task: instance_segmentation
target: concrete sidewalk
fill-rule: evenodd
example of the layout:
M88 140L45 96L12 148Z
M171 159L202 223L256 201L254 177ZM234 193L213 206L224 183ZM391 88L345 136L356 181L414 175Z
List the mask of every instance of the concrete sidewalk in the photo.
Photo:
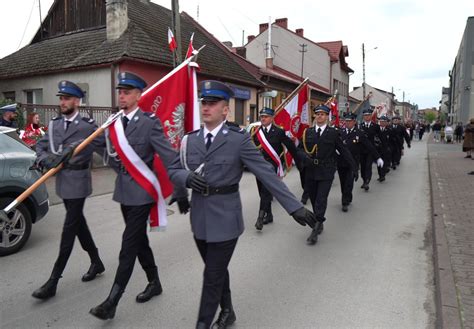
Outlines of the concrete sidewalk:
M461 144L454 144L434 143L431 138L428 142L428 148L432 201L432 209L434 237L434 258L435 276L437 291L437 308L438 314L437 327L444 328L474 328L474 175L466 174L474 170L474 160L463 158L466 154L462 152Z

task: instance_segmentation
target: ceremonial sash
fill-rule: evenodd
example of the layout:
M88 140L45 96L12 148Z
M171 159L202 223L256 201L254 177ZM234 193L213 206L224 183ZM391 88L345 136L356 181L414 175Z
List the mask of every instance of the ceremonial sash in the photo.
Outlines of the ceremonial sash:
M270 157L272 160L277 166L277 174L280 178L284 176L284 172L281 160L279 156L268 141L265 136L260 126L258 129L257 135L257 139L259 140L261 146L264 150Z
M156 175L136 153L130 145L125 135L123 127L122 121L119 117L109 128L110 132L110 138L115 149L127 171L138 184L141 187L152 197L155 202L150 212L149 222L151 231L156 231L165 230L167 223L166 206L159 181Z

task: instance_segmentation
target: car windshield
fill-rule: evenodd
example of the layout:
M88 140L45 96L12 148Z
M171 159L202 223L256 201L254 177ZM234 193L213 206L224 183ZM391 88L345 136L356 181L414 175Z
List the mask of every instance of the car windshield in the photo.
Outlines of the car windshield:
M15 129L7 130L0 130L0 153L4 153L10 151L17 151L30 153L34 153L19 137Z

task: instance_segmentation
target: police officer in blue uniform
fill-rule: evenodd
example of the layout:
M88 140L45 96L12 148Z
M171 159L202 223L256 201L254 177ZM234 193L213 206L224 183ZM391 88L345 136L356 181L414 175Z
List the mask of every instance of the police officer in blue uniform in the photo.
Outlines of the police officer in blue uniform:
M327 201L336 170L336 150L349 165L353 174L357 172L357 167L349 151L342 141L338 131L335 128L328 125L328 116L331 110L325 105L319 105L314 109L315 117L315 125L305 130L298 146L301 149L300 156L305 166L305 177L308 188L309 196L317 222L316 226L307 240L308 244L313 245L317 243L318 235L322 233L323 229L323 224L326 219L325 214L327 206Z
M103 320L112 319L115 315L117 305L131 277L136 259L137 259L145 272L148 282L145 290L136 296L136 302L143 303L162 293L162 289L154 256L149 244L147 233L147 223L154 200L134 179L129 173L119 157L115 155L110 161L117 174L113 196L113 200L119 203L125 223L125 228L122 238L122 243L119 258L119 263L113 285L110 294L104 302L90 310L91 314ZM165 167L169 167L177 154L164 134L160 120L145 114L138 106L138 102L144 89L147 84L142 78L135 74L128 72L120 72L118 78L118 91L120 107L124 112L122 119L125 137L133 150L149 168L152 168L155 152L159 155ZM186 189L175 189L175 194L181 212L187 212L189 207Z
M252 139L257 148L259 148L265 160L273 166L274 172L278 172L278 165L262 146L258 137L259 131L262 131L271 148L273 149L281 162L283 169L286 167L285 156L283 145L287 149L297 162L297 149L293 141L288 137L283 129L275 125L273 121L274 114L275 114L273 109L264 107L260 112L261 125L253 127L251 133ZM273 197L272 195L261 181L257 178L256 180L260 198L260 204L258 216L255 226L257 230L262 230L263 226L274 221L271 207L271 204Z
M232 304L228 266L239 237L244 231L244 226L241 201L239 191L239 183L242 177L244 165L257 177L299 224L314 226L314 215L301 204L277 176L272 165L265 160L252 142L250 136L245 130L226 125L225 120L229 110L229 100L233 94L231 89L221 82L209 80L201 83L201 113L204 124L202 128L187 135L182 141L180 157L176 158L169 172L172 180L192 189L191 214L191 226L196 245L205 264L202 292L196 329L209 329L220 304L221 310L213 328L225 328L237 320Z
M85 200L92 192L91 175L92 152L103 144L103 137L98 137L80 153L69 160L75 147L80 142L92 134L98 128L93 119L81 117L79 111L80 99L84 97L84 92L73 82L62 80L58 86L59 90L57 94L59 97L61 116L53 119L49 124L49 129L36 146L37 160L38 165L49 170L63 162L63 167L56 176L56 193L62 199L66 210L66 215L61 238L59 255L55 263L49 280L41 287L32 293L34 298L45 299L55 296L58 282L62 275L73 248L76 235L82 248L89 254L91 265L87 273L83 275L82 281L90 281L106 270L99 256L98 251L88 227L83 212Z
M377 159L377 166L383 166L383 162L372 143L368 139L365 133L358 129L356 125L356 114L352 113L344 113L345 127L340 129L341 138L344 144L349 150L356 164L356 169L358 172L358 166L362 152L370 153L370 154L373 159ZM338 164L337 168L340 181L342 197L342 211L347 212L353 198L352 194L354 181L357 181L358 176L357 172L353 173L349 164L342 156L337 156Z
M0 126L10 127L13 128L17 128L16 117L17 117L16 108L16 104L11 104L13 105L7 105L0 109L0 114L2 115L0 118Z

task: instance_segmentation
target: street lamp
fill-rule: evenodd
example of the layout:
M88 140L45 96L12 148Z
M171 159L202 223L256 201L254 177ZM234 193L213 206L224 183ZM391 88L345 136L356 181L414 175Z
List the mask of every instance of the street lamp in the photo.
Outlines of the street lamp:
M365 46L363 42L362 44L362 51L363 69L363 99L365 100L366 95L366 91L365 80L366 82L365 75ZM369 50L369 51L377 49L379 47L375 47Z

